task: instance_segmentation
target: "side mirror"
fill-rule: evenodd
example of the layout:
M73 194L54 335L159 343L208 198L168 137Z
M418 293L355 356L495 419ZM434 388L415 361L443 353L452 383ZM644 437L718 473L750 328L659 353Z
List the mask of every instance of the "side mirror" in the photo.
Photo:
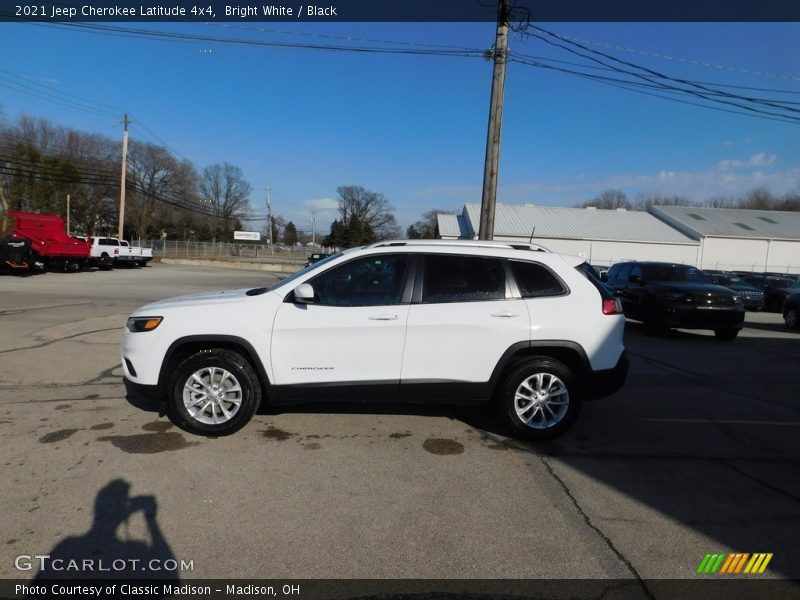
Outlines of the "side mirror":
M314 302L315 293L313 287L309 284L304 283L296 287L293 292L294 294L294 302L304 304L309 304Z

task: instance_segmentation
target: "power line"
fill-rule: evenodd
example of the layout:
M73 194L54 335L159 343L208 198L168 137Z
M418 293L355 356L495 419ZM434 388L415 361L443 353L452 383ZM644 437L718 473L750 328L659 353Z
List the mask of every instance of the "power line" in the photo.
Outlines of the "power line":
M118 118L110 113L97 110L59 98L53 94L35 89L20 83L11 81L7 78L0 76L4 83L0 80L0 86L32 97L51 102L70 108L108 118Z
M613 56L609 54L593 50L559 35L537 26L532 28L556 39L564 41L590 53L647 73L649 76L619 68L590 56L577 52L570 48L553 42L536 34L525 32L530 36L535 37L549 44L556 46L620 72L652 82L650 76L667 81L688 85L703 91L726 97L730 99L763 104L785 110L789 110L793 112L800 112L800 110L787 108L774 103L770 100L757 99L714 89L704 84L694 83L688 80L669 76L649 68ZM704 97L699 92L683 89L686 93ZM757 109L749 108L745 106L738 107L756 111ZM718 102L724 101L711 99ZM670 87L666 83L664 87Z
M715 69L769 78L796 81L800 82L800 77L782 74L778 74L747 69L742 67L711 63L706 61L672 56L658 53L647 50L643 50L619 45L567 36L563 36L565 39L584 44L590 44L603 47L614 50L618 50L636 54L698 66L713 68ZM759 91L766 91L783 92L787 90L765 90L763 89ZM789 93L800 93L800 92L786 92Z
M604 77L600 77L595 75L551 66L535 62L510 57L509 61L529 66L551 70L573 75L607 85L634 92L675 102L704 108L712 110L745 116L793 124L799 123L800 119L789 116L781 117L774 117L729 109L718 106L685 100L639 89L636 87L648 87L652 89L661 89L658 86L650 86L637 82L633 82ZM676 93L680 90L672 90L662 89L662 91Z
M314 32L292 31L260 27L249 27L238 25L231 25L224 23L205 23L205 25L219 28L261 32L312 38L329 39L352 42L362 42L408 46L422 48L428 48L483 52L485 50L474 48L440 44L425 42L418 42L395 40L391 40L368 38L352 35L337 35Z
M586 49L589 53L603 56L608 59L645 72L651 75L646 75L612 65L607 62L546 38L541 35L525 31L525 34L584 58L602 65L614 71L643 80L660 88L664 91L678 91L708 101L729 106L760 115L797 122L798 119L783 112L775 112L768 110L764 110L764 105L771 106L781 111L800 112L800 110L781 105L776 102L768 101L740 96L698 84L691 84L686 80L671 77L644 67L590 49ZM690 85L702 91L679 87L667 82L673 82ZM562 37L537 27L532 28L538 31L542 31L560 40ZM741 104L732 100L737 100L746 103ZM567 41L568 44L577 45L573 42ZM754 102L759 108L751 106ZM726 99L719 98L714 96L722 96ZM653 78L661 80L655 82ZM581 76L590 76L585 73Z
M485 49L457 49L453 50L441 48L391 48L383 46L361 46L334 44L294 43L270 40L259 40L152 30L148 30L126 27L116 27L93 23L64 23L43 23L44 26L84 32L135 38L158 39L168 41L201 42L278 48L316 50L325 51L367 53L409 55L444 56L483 58ZM32 25L40 25L37 23L28 23Z
M42 88L46 91L73 98L87 104L94 105L103 109L108 109L114 113L121 113L123 111L117 107L111 106L107 104L66 92L62 90L56 90L39 82L34 81L17 74L11 72L4 69L0 69L0 72L4 73L9 76L24 80L27 83Z

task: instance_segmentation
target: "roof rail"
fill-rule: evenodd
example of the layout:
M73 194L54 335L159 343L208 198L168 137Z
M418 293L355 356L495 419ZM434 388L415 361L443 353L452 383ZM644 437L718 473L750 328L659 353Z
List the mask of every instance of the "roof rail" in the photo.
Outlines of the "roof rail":
M488 240L477 240L455 239L451 240L439 239L415 239L411 240L389 240L378 242L368 246L372 248L404 246L435 246L439 247L444 246L467 247L504 248L529 251L551 252L548 248L537 244Z

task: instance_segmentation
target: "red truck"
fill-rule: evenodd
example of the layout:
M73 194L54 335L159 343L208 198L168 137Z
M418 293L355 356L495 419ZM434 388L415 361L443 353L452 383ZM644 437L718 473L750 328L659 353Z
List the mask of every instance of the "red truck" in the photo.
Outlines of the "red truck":
M26 241L30 244L28 253L4 251L3 262L13 269L26 269L42 268L52 270L79 270L88 264L90 255L91 243L66 235L64 219L58 216L15 211L9 211L9 215L14 218L15 223L11 234L3 239L3 248L19 246L18 242Z

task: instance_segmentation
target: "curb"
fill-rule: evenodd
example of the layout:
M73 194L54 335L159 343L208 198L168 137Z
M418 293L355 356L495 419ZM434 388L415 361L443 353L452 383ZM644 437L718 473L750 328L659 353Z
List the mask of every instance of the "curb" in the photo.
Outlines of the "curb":
M279 273L291 274L302 268L304 263L272 262L253 262L234 260L218 260L206 259L174 258L162 257L159 262L163 264L170 264L192 266L211 267Z

